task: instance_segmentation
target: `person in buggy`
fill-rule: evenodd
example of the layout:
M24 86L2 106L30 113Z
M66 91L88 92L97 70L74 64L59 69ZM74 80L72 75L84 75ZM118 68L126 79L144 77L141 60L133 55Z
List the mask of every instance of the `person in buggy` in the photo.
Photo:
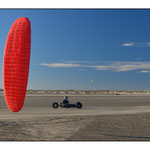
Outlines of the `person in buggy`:
M78 108L82 108L82 104L79 102L75 102L77 103L70 104L67 96L65 96L63 101L59 104L57 103L58 102L53 103L52 107L53 105L53 108L58 108L59 105L62 107L67 108L71 108L75 107Z
M69 96L64 97L64 99L62 103L64 106L69 106L69 102L68 97Z

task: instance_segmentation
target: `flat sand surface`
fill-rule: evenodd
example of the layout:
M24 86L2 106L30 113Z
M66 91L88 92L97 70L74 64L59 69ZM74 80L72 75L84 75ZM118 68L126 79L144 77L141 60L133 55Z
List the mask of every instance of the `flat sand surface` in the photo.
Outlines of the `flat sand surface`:
M23 109L17 113L13 113L8 110L4 100L4 96L0 96L0 141L121 141L150 141L150 96L78 96L69 96L70 103L74 103L80 101L83 105L83 109L71 108L63 108L53 109L51 105L54 101L61 102L64 96L56 96L43 95L41 96L31 95L26 97L25 103Z

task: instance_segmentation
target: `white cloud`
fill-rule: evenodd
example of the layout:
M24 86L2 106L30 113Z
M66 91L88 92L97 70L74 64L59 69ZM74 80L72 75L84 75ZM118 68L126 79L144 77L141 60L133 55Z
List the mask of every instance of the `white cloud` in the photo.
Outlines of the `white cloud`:
M150 69L150 62L130 62L126 61L128 62L113 62L109 64L101 66L101 65L92 66L97 70L108 70L117 72L128 71L137 70L146 69Z
M81 68L78 70L83 71L85 70Z
M123 44L122 45L122 46L127 47L134 46L136 44L134 43L125 43Z
M87 68L96 69L94 70L101 71L109 71L120 72L131 71L136 70L140 72L140 73L144 73L148 72L149 69L150 71L150 62L134 61L116 61L112 62L103 62L102 66L101 64L96 65L94 64L81 64L77 63L79 64L73 63L53 63L49 64L45 63L41 63L40 65L49 67L58 68L75 68L75 67L79 69L81 71L85 70ZM139 71L142 70L144 71Z
M93 64L93 62L91 61L84 61L78 60L80 61L66 61L66 63L70 63L73 64L77 63L82 64Z
M139 73L150 73L150 71L148 70L141 70L143 71L139 71Z
M149 47L150 46L150 42L126 42L128 43L123 43L122 46L127 47L135 46L138 47Z
M44 63L40 63L40 65L47 66L47 67L60 68L60 67L63 68L68 68L77 67L81 67L81 65L79 64L71 64L67 63L69 64L65 63L54 63L50 64Z
M149 43L148 41L147 46L150 46L150 42Z

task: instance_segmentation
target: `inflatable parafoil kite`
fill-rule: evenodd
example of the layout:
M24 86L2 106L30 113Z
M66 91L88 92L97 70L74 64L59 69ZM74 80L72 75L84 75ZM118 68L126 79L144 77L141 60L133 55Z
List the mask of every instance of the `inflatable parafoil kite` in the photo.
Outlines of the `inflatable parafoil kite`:
M6 42L4 55L3 70L3 76L4 92L7 105L9 109L13 112L17 112L21 110L24 104L24 102L26 91L28 79L29 69L30 58L31 40L31 27L29 19L25 17L21 17L16 20L13 24L8 34L8 36Z
M92 80L92 84L94 84L94 80Z

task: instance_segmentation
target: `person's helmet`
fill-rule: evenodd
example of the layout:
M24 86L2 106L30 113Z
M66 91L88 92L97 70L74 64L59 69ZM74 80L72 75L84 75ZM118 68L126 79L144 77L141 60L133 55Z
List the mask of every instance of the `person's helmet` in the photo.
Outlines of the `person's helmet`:
M65 96L64 99L68 99L68 96Z

